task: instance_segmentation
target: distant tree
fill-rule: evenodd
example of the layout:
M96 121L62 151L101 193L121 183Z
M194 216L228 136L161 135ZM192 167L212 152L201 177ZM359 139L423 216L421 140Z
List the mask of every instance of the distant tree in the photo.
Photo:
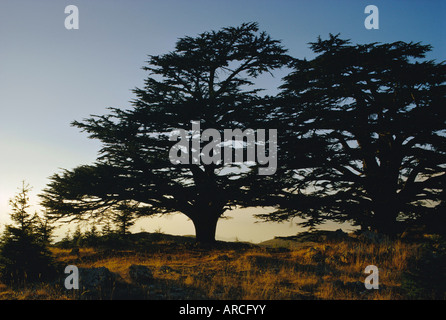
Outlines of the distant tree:
M9 204L11 208L11 212L10 217L12 221L16 224L16 227L8 226L9 229L13 229L22 234L30 234L34 233L34 229L37 217L37 215L31 215L28 211L31 205L30 204L29 194L32 188L22 180L22 185L19 191L15 197L9 200Z
M132 204L129 202L123 202L114 209L112 209L111 217L111 221L118 227L118 231L121 236L126 236L129 232L129 228L134 225L136 217L135 212L137 212L139 204Z
M198 242L214 242L217 222L227 209L237 205L248 206L257 204L248 197L246 189L251 183L246 174L249 168L241 171L240 164L209 163L172 164L169 158L169 151L175 143L169 140L169 133L180 128L191 135L191 121L200 121L201 131L210 128L215 129L223 136L224 129L247 129L262 114L257 110L263 108L264 100L258 94L259 89L249 89L254 84L253 79L264 73L268 73L287 64L291 60L278 40L274 40L264 32L259 33L257 23L245 23L238 27L230 27L217 31L206 32L194 37L186 37L179 39L173 52L158 56L151 56L145 69L152 74L145 81L145 88L133 90L136 96L131 110L111 109L110 115L96 116L73 124L103 143L100 156L94 165L83 166L54 175L42 195L42 204L57 218L72 218L95 217L107 214L107 210L127 201L134 201L141 204L135 212L139 216L180 212L190 217L195 227ZM192 146L187 156L192 160L194 150Z
M296 217L305 218L304 226L315 226L328 220L341 222L351 221L363 228L393 235L401 231L401 226L417 223L432 227L445 222L445 195L444 190L446 178L446 113L445 86L446 64L433 61L420 61L432 47L415 43L398 42L383 44L350 45L350 41L331 35L329 39L311 43L311 49L318 55L312 60L295 60L293 71L285 79L281 96L281 107L274 118L282 122L282 132L288 133L282 140L282 164L286 169L281 179L276 198L271 200L281 207L275 213L258 216L266 220L280 221Z
M82 246L82 243L84 239L84 235L82 232L80 225L78 224L76 227L75 231L73 233L71 241L72 241L72 245L78 247Z
M82 244L88 246L92 246L94 247L98 245L99 241L99 233L95 224L93 224L90 229L89 231L88 229L82 237Z
M112 229L110 221L107 221L102 228L100 234L102 236L108 236L114 233L114 230Z
M0 270L3 281L8 283L21 284L27 281L33 281L46 279L55 275L54 263L50 253L38 230L37 215L32 215L27 211L30 208L29 195L31 189L24 181L21 188L16 196L10 200L11 212L10 216L13 224L7 225L5 230L0 240Z
M43 244L43 245L47 245L51 243L53 238L53 234L55 227L52 223L51 219L48 216L46 212L44 212L43 216L39 216L37 213L34 215L35 223L35 232L39 242Z
M64 237L59 241L57 242L57 246L61 247L62 248L68 248L72 247L72 241L71 234L70 230L67 230Z

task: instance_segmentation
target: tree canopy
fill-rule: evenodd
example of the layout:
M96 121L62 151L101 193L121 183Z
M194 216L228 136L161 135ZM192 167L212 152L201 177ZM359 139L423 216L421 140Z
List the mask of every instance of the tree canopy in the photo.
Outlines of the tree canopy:
M310 45L316 57L310 60L290 58L278 40L259 30L256 23L245 23L238 27L229 27L178 40L174 51L160 56L150 56L144 69L150 73L143 88L134 89L135 98L129 110L111 108L109 114L72 122L76 126L103 143L97 162L55 174L41 196L43 204L54 218L85 219L100 218L129 204L137 216L181 212L191 219L195 226L197 241L214 242L217 222L226 210L239 206L269 206L277 208L273 212L257 216L268 221L281 221L297 217L304 218L304 226L314 227L328 220L353 223L363 228L393 235L410 225L419 224L445 234L446 130L445 88L446 64L424 59L432 46L409 42L355 44L334 34L326 40L319 39ZM241 164L236 161L201 162L196 159L204 152L203 144L212 139L213 147L222 147L227 141L216 140L215 136L200 136L209 129L221 135L228 129L239 129L243 136L250 129L277 129L278 142L278 165L273 175L259 176L256 171L258 164ZM260 95L260 89L255 87L255 78L285 66L291 67L291 72L283 80L280 94L273 97ZM230 148L249 152L249 140L246 134L241 146L230 143ZM183 154L185 161L172 162L172 151ZM253 142L266 151L269 137L266 141ZM177 137L189 141L178 148ZM172 133L177 130L183 132L172 139ZM199 134L198 145L192 140ZM208 155L215 156L215 148Z
M174 51L163 55L149 57L148 65L142 68L150 73L144 87L132 90L137 97L132 101L133 108L126 110L112 108L109 115L93 116L80 122L76 121L72 124L88 133L90 138L100 140L103 146L95 164L82 166L55 174L42 195L42 203L55 218L67 217L77 219L99 217L108 210L128 200L138 204L134 211L140 215L148 215L181 212L190 218L195 225L197 240L211 243L215 237L216 223L226 210L236 205L248 206L255 204L246 191L250 183L248 166L240 171L240 164L218 162L209 164L196 162L173 164L168 157L173 144L168 135L179 128L185 131L189 138L200 132L190 132L191 121L198 121L202 130L211 128L222 134L225 129L235 128L243 130L250 128L256 118L256 110L262 109L265 98L259 95L259 88L254 88L254 79L263 73L268 73L287 64L290 58L278 40L274 40L264 32L260 32L256 23L245 23L240 26L202 33L196 37L185 37L178 40ZM186 157L192 158L198 146L192 145Z
M298 216L305 219L304 226L315 226L328 220L353 222L365 229L370 229L389 234L395 234L410 223L424 224L438 231L438 224L445 226L445 213L439 209L445 204L444 189L446 178L446 129L445 86L446 64L423 60L432 46L406 42L358 44L354 45L338 36L330 35L329 39L311 43L311 49L318 55L312 60L296 59L291 73L285 78L280 97L282 106L276 117L283 119L282 131L289 131L283 142L286 152L282 151L284 166L287 173L281 183L277 197L280 209L261 218L278 221ZM306 153L306 162L298 161L302 153Z

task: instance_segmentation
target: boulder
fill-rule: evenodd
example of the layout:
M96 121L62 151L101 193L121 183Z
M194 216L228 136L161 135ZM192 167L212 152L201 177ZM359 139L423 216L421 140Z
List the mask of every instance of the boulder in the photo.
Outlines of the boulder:
M347 281L345 282L341 280L335 280L333 283L334 286L341 289L356 292L361 292L366 291L365 285L363 282L359 281Z
M84 291L92 291L108 289L112 288L118 277L118 276L105 267L99 267L97 268L79 268L79 284L80 288Z
M131 265L129 268L129 273L128 271L131 280L136 283L146 285L152 283L154 279L152 272L147 266L141 265Z

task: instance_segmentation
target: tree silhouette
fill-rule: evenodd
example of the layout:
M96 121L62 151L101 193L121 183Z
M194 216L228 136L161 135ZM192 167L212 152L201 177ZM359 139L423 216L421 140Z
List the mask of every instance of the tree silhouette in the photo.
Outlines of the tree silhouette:
M11 206L11 210L10 219L18 226L14 228L24 234L32 233L35 225L36 220L36 216L29 213L28 210L30 206L29 192L31 191L31 187L22 180L22 185L19 191L15 197L9 200L9 205Z
M53 239L53 233L55 228L56 228L52 223L51 219L45 211L42 216L40 216L36 213L34 216L35 220L35 234L36 232L38 242L42 244L43 245L47 245L51 243Z
M283 120L282 132L287 134L281 140L283 149L279 150L285 171L275 198L268 200L278 204L281 208L272 214L260 215L262 219L279 221L298 216L306 219L303 225L313 227L328 220L351 221L365 228L392 235L400 231L401 226L416 223L434 226L445 222L444 202L444 187L446 179L446 143L445 64L432 61L420 61L432 47L415 43L396 42L385 44L374 43L362 45L351 45L349 41L330 34L330 39L311 43L311 49L318 55L312 60L295 60L294 71L286 77L281 96L282 107L274 118Z
M134 205L128 202L124 202L120 204L112 211L110 219L118 228L118 233L122 236L126 236L129 232L129 228L134 225L136 216L135 215L135 211L137 211L137 205Z
M29 193L31 189L24 181L22 186L16 196L10 200L11 212L10 216L13 224L7 225L5 231L0 240L0 271L2 280L8 283L21 284L38 280L48 279L55 276L56 272L51 254L46 246L50 238L50 228L46 224L44 234L42 230L43 219L39 220L37 214L33 215L27 211L30 207L29 200Z
M245 23L238 27L230 27L217 31L205 32L196 37L186 37L179 39L173 52L158 56L151 56L145 69L152 74L145 80L145 88L135 88L136 98L133 102L133 110L112 109L110 114L72 123L103 143L100 156L95 164L64 171L51 177L51 181L41 196L43 204L55 218L70 218L79 219L103 215L109 209L129 200L139 204L135 212L139 215L148 215L181 212L191 219L195 227L197 241L214 242L217 222L226 210L236 205L248 206L255 204L245 191L249 183L248 167L242 169L236 164L213 163L207 164L197 163L173 165L169 159L169 151L174 144L169 138L169 133L176 129L182 129L191 134L191 121L200 121L201 130L209 128L215 129L222 134L225 129L247 129L258 116L256 109L262 109L264 99L258 95L259 89L252 89L254 78L283 66L290 60L279 41L273 39L264 32L259 33L257 23ZM192 158L195 150L193 145L187 157Z

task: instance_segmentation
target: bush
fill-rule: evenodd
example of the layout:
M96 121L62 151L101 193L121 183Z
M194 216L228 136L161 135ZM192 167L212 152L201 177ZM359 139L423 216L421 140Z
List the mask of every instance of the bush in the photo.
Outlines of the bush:
M28 282L41 281L52 279L56 274L56 268L51 254L44 244L38 243L34 234L29 234L23 233L18 229L9 226L3 237L0 250L0 269L2 281L8 284L14 284L21 285Z
M446 299L446 243L444 239L438 237L430 240L429 242L423 244L419 256L410 260L409 268L410 269L403 274L402 287L405 291L408 298L411 299Z
M9 201L12 211L10 215L14 225L7 225L4 233L1 238L0 245L0 272L2 281L9 284L22 284L39 280L47 280L56 275L56 270L50 253L46 246L51 236L51 228L48 223L39 218L37 214L32 215L27 212L29 208L29 193L31 188L23 183L19 193Z

